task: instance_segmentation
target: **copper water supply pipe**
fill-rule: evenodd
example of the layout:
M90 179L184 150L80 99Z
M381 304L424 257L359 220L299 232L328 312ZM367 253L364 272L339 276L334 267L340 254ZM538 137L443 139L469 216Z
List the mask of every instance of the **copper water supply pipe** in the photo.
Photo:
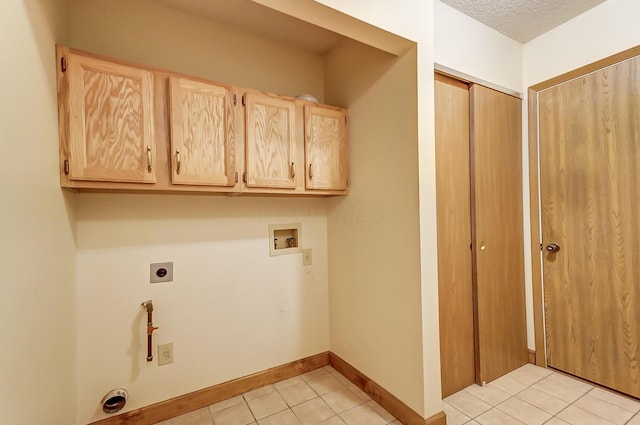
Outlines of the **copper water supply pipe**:
M151 300L142 303L142 307L146 310L147 314L147 354L146 361L150 363L153 359L152 352L152 335L154 331L158 329L158 327L154 327L152 319L153 305Z

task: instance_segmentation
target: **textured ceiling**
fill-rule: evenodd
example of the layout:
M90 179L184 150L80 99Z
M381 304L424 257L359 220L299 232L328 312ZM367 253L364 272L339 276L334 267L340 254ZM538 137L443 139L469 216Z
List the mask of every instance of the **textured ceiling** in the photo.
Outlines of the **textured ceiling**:
M475 19L515 40L524 43L529 41L559 25L605 1L606 0L440 0L444 3Z

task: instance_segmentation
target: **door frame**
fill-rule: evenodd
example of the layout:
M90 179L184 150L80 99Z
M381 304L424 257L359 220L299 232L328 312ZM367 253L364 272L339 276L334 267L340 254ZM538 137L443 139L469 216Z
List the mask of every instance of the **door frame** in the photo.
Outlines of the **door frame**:
M536 353L535 358L535 365L547 367L546 354L544 318L544 305L541 252L542 247L541 234L540 194L539 183L539 154L538 131L538 92L573 79L579 78L588 74L640 55L640 45L639 45L584 66L539 83L528 88L528 134L529 174L530 218L532 279L535 344Z

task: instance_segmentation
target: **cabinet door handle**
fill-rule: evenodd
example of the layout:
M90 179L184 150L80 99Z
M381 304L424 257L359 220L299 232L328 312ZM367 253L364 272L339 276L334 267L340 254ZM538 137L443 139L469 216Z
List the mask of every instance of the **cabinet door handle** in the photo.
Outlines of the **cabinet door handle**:
M181 171L181 164L180 153L179 149L176 149L176 174L178 174L179 175Z
M146 149L147 159L147 169L148 173L151 173L152 171L152 153L150 145L149 147L148 145Z
M309 169L308 176L309 174L309 179L312 180L313 176L312 163L309 163Z
M292 180L295 179L296 174L295 171L295 163L293 162L291 162L291 171L290 169L291 174L291 178Z

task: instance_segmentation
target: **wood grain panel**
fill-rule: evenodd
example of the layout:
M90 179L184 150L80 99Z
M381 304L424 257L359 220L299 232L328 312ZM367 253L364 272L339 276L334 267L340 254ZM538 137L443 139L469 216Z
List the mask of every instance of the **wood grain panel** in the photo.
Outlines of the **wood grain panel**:
M639 345L640 333L640 241L640 175L636 172L640 157L640 58L635 58L556 86L539 93L539 131L543 244L558 243L561 247L558 253L545 253L543 258L547 354L547 361L550 366L636 397L640 397Z
M522 205L521 100L478 85L472 85L470 90L471 113L472 201L472 214L474 218L473 245L477 351L476 358L477 363L476 376L477 383L488 382L528 362L526 334Z
M256 93L246 93L245 97L246 109L246 183L248 187L289 188L294 189L296 185L295 142L295 106L292 100Z
M70 179L155 183L155 143L153 131L153 74L147 71L83 56L68 54L67 59L69 71L70 121Z
M346 141L346 110L317 106L305 105L304 111L305 119L305 159L306 189L315 189L346 190L348 185L348 155Z
M446 397L475 383L474 345L472 269L471 250L470 162L469 141L469 85L436 73L435 90L436 181L438 252L438 273L442 396Z
M170 103L171 107L172 183L180 184L235 186L235 161L233 123L233 104L230 91L224 87L183 78L169 77L171 99Z
M246 163L244 142L245 138L245 114L232 112L241 109L242 93L250 90L175 73L130 62L94 54L58 45L56 47L60 145L60 183L63 188L75 192L165 193L207 193L233 196L237 194L276 196L325 196L346 195L348 190L338 190L322 189L306 190L303 176L304 166L304 122L303 105L309 102L269 95L275 99L284 99L294 103L295 117L293 124L294 134L301 135L294 140L295 153L293 170L300 174L295 180L295 188L263 187L251 187L244 184L240 174L237 183L234 169L243 168ZM149 95L152 103L149 109L152 114L150 137L152 153L152 174L140 182L138 172L131 173L121 170L84 170L84 147L73 148L72 140L83 142L82 113L76 113L84 103L83 95L77 96L75 104L71 95L71 80L76 81L77 68L72 66L83 57L107 75L119 75L133 69L152 74ZM235 185L223 186L208 184L173 184L172 177L176 158L171 146L170 115L171 111L169 81L171 77L229 88L231 97L236 94L238 105L233 108L231 100L225 100L229 116L234 115L234 119L229 119L226 132L232 154L227 154L227 175L233 178ZM108 70L110 64L121 70L114 73ZM71 174L65 173L67 160ZM65 61L68 68L63 71L61 65Z

